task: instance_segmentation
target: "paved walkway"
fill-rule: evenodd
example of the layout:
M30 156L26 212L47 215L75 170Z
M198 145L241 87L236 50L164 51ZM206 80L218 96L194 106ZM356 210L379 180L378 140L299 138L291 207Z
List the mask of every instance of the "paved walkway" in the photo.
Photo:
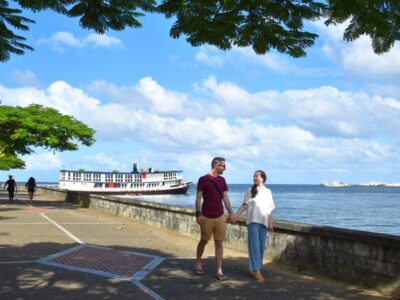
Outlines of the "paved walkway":
M197 241L166 230L150 226L131 220L105 214L96 210L79 208L48 195L38 194L32 204L28 203L26 193L19 193L19 199L9 204L6 192L0 191L0 299L387 299L381 295L327 279L292 270L269 262L265 267L266 283L259 283L248 277L246 254L225 249L224 270L228 280L224 282L217 281L214 277L213 245L207 247L204 263L206 275L201 278L193 274L193 257Z

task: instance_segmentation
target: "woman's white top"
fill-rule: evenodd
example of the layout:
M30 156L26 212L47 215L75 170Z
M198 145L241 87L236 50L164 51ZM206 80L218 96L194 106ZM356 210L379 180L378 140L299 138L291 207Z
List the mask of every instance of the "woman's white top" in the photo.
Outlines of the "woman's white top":
M272 212L275 208L275 207L271 191L263 185L257 187L258 192L256 196L252 199L251 192L251 188L249 188L245 195L243 203L248 205L247 220L247 224L254 223L259 223L264 225L268 228L268 217Z

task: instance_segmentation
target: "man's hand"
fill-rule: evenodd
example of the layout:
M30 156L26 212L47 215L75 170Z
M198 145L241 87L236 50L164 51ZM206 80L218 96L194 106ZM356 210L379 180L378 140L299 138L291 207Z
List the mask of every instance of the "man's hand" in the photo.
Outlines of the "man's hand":
M199 225L203 225L205 220L205 217L201 215L199 215L196 219L196 220Z
M237 215L232 212L232 213L229 214L228 222L232 223L233 224L237 222Z

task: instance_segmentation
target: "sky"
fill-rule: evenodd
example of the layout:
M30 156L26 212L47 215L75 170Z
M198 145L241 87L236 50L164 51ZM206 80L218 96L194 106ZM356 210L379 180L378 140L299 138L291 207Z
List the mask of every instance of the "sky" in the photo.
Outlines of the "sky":
M138 162L141 167L174 170L182 170L185 180L197 182L198 177L209 172L211 159L216 156L225 157L227 166L224 176L229 183L251 183L254 170L266 170L270 184L318 184L322 182L341 181L355 184L372 181L400 182L400 46L398 42L386 55L373 54L370 39L365 36L351 43L342 41L344 25L326 27L322 21L306 24L307 28L319 35L315 45L307 50L307 57L296 59L274 51L261 56L255 54L251 48L235 48L225 52L210 46L192 47L182 38L173 40L168 34L173 20L167 20L161 15L148 15L141 18L142 28L108 32L103 35L80 28L78 19L72 19L47 11L27 15L36 21L27 32L22 33L35 49L22 56L12 56L8 62L0 64L0 100L4 105L25 106L34 103L52 107L83 122L96 130L96 143L90 147L80 145L79 150L71 152L55 152L37 148L34 154L22 157L26 162L26 169L0 172L0 181L5 181L7 174L13 174L17 181L24 181L33 176L39 181L58 181L59 169L106 171L132 171L132 162Z

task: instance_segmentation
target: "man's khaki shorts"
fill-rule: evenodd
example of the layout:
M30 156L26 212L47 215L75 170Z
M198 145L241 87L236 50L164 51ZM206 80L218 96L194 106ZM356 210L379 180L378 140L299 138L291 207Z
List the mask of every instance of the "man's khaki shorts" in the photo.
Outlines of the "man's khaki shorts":
M219 241L223 241L225 238L225 229L226 219L225 215L223 215L217 218L210 218L204 217L205 219L204 223L201 226L201 239L207 241L211 240L211 235L215 236L214 237L214 240Z

